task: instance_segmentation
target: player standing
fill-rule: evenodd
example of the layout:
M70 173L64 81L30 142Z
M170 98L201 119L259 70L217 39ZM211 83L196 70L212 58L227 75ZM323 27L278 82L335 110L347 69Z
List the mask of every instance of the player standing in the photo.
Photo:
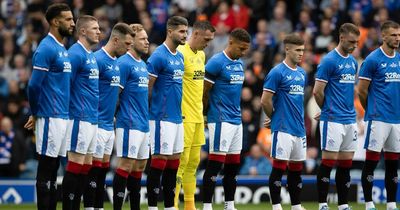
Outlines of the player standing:
M358 89L360 101L366 112L364 119L367 127L365 140L366 158L361 178L365 202L367 210L376 210L372 198L372 191L374 175L374 171L380 158L380 154L383 148L385 163L385 186L387 194L387 209L392 210L396 209L396 198L398 182L398 173L397 175L400 146L398 141L400 137L400 56L397 51L400 41L400 27L398 23L391 21L386 21L381 25L382 43L380 47L369 54L362 64L359 75Z
M236 189L236 178L240 165L240 155L242 147L243 135L243 130L241 120L241 111L240 107L241 91L244 79L244 74L243 63L240 59L246 53L250 46L250 35L243 29L237 28L230 33L228 45L224 51L213 56L207 63L205 67L206 68L203 98L203 105L206 112L207 110L207 116L210 139L208 161L203 178L203 210L212 210L212 199L215 189L216 177L224 165L224 171L223 184L225 196L225 209L230 210L234 210L234 197Z
M146 64L141 58L141 56L147 54L149 47L148 36L142 25L138 24L131 24L130 26L134 33L133 44L126 54L120 57L117 61L120 71L120 84L122 89L119 100L119 108L116 117L116 143L117 157L119 157L118 163L113 182L113 202L114 210L121 210L125 196L125 188L128 188L130 199L131 210L140 210L140 194L142 173L149 157L149 141L148 92L148 73Z
M338 196L338 209L341 210L349 209L348 202L348 195L350 180L350 169L352 165L353 156L357 146L357 133L356 114L354 106L354 95L355 79L358 67L357 60L350 54L356 49L360 34L358 27L350 23L344 23L339 30L339 43L337 47L326 55L318 66L314 90L315 100L321 109L320 124L322 158L317 177L317 182L319 206L320 210L328 210L327 198L330 182L330 173L337 161L337 167L335 179Z
M285 57L284 61L273 68L266 77L261 101L265 113L271 120L272 144L271 151L271 155L273 159L273 168L269 180L269 186L272 205L272 210L282 210L280 194L281 188L281 178L288 165L287 183L292 205L292 210L299 210L303 209L301 205L300 196L302 185L301 173L303 165L302 161L306 159L306 138L304 120L304 90L306 83L306 75L305 70L298 66L301 61L304 51L304 41L299 35L291 34L284 38Z
M205 141L204 130L203 107L202 100L205 69L205 54L203 50L212 39L213 41L215 29L208 21L198 21L194 23L192 33L187 43L178 47L178 51L182 53L184 57L184 66L183 85L182 90L183 94L182 99L182 111L184 130L184 149L182 155L181 153L179 168L177 174L177 181L175 193L175 206L178 210L179 198L179 193L182 185L184 193L184 210L195 210L195 201L194 196L196 189L196 171L200 161L200 150Z
M75 26L71 10L67 4L57 3L48 7L45 16L50 28L48 35L42 40L34 54L32 59L33 67L32 76L29 82L28 89L28 95L31 111L31 115L28 121L25 125L25 128L35 130L36 144L36 150L39 155L36 182L37 208L40 210L55 210L57 204L56 181L59 164L59 156L66 156L66 145L64 139L66 133L69 111L70 89L71 64L67 51L62 43L64 37L71 36Z
M72 68L69 113L70 118L67 129L66 140L68 155L68 162L62 184L63 198L63 209L79 209L83 188L86 179L92 163L92 156L94 149L97 136L98 108L99 95L98 84L99 73L96 60L94 54L90 49L99 42L100 31L97 19L92 16L84 15L77 20L76 29L78 36L78 40L68 51Z
M94 53L99 69L99 98L98 121L97 139L95 151L93 155L93 163L88 178L88 184L84 193L84 204L85 208L93 208L101 210L103 209L104 197L104 185L106 174L109 168L110 163L109 163L115 137L114 130L114 117L119 93L120 81L120 75L119 68L117 64L117 57L125 54L132 44L133 40L132 35L133 33L131 28L126 23L118 23L113 28L109 39L106 45L102 48Z
M183 136L184 134L182 120L181 104L182 96L182 78L184 69L183 55L175 49L180 45L185 44L187 33L188 23L185 18L178 16L173 16L167 20L167 36L165 42L155 50L148 60L148 69L150 77L149 82L150 112L150 137L152 158L149 173L147 179L147 190L149 210L157 210L157 200L160 189L160 178L162 174L162 182L165 210L174 210L174 201L177 170L178 171L180 154L183 150Z

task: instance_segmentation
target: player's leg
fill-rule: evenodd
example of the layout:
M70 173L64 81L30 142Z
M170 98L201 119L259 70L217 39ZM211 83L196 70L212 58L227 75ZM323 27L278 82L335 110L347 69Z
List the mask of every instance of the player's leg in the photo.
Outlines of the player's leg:
M351 124L343 125L346 134L344 135L342 144L341 144L339 153L338 157L336 174L335 178L336 182L336 186L338 194L338 210L344 210L349 209L348 200L348 194L351 182L350 171L352 165L352 161L355 151L357 147L357 123Z
M387 209L396 209L396 199L398 184L398 162L400 155L399 150L400 152L400 146L398 143L398 139L400 139L400 124L392 124L392 128L387 140L384 145L383 150L384 150L385 168L385 186L387 194Z
M177 182L176 182L174 204L175 208L178 209L179 203L179 197L182 185L182 182L184 174L185 174L187 165L188 165L191 152L191 148L194 136L195 127L195 123L183 123L184 125L184 149L180 157L180 162L179 167L177 173Z
M149 151L148 145L147 147L147 158L143 159L138 159L134 162L132 170L128 178L127 186L128 192L129 190L130 208L132 210L140 210L140 200L141 182L142 174L145 168L147 162ZM141 156L144 157L146 156Z
M104 150L104 155L102 161L102 168L98 177L98 186L96 189L95 203L94 204L95 210L102 210L104 209L103 204L104 206L105 188L105 182L106 176L110 168L110 161L114 143L115 138L115 134L114 131L110 131L109 134L110 138L106 142Z
M223 145L221 142L222 136L222 123L208 123L209 133L209 153L207 165L203 177L203 183L202 187L203 199L203 210L212 210L212 198L214 194L217 176L219 172L222 168L224 161L225 163L226 154L229 148L227 146L225 141Z
M169 131L172 131L170 137L172 145L172 151L173 155L168 156L168 158L166 166L162 176L162 181L164 201L164 205L166 210L175 210L174 204L175 190L177 176L178 166L179 168L180 155L183 151L184 139L184 134L183 123L176 124L176 123L165 122L165 124L163 127Z
M328 193L330 184L330 174L333 167L335 166L341 141L341 132L338 132L334 129L340 129L334 124L327 121L321 121L320 124L321 143L322 157L321 164L318 171L317 176L317 184L319 207L320 210L328 209L327 198Z
M126 128L116 128L116 148L118 160L118 164L115 173L113 181L113 204L114 210L121 210L124 201L125 195L125 189L127 185L127 180L132 168L134 160L133 158L137 158L137 154L139 147L138 143L140 143L141 138L140 132L135 132L135 130L131 130Z
M291 200L292 210L302 210L301 201L300 199L302 187L302 181L301 174L303 166L303 161L305 161L306 157L307 144L306 137L299 137L291 136L292 143L293 147L289 159L288 170L287 181L288 189L290 196Z
M60 153L62 145L66 131L67 125L67 121L62 119L48 118L38 118L36 122L35 128L36 144L36 150L39 156L38 161L38 168L36 180L37 205L38 209L55 209L57 204L55 195L53 196L56 192L56 172L58 168L59 164L59 160L58 156Z
M270 194L272 206L272 210L282 210L280 192L281 194L281 186L282 188L281 180L283 175L286 170L287 164L290 156L290 152L292 145L292 141L287 137L288 135L284 133L280 132L273 132L272 136L271 157L273 158L272 170L269 179L269 184Z
M390 130L389 124L377 121L369 121L366 126L367 126L366 132L365 143L364 147L366 150L366 157L364 165L362 172L361 180L363 189L364 197L366 205L366 209L374 209L375 206L372 200L372 192L374 176L374 171L377 165L380 158L380 153L383 147L383 143L387 138L389 134Z
M234 136L228 136L232 141L228 143L230 144L224 165L224 170L223 185L225 197L225 210L235 210L234 202L234 198L237 184L236 177L238 173L240 166L240 154L242 149L243 139L243 132L242 125L235 125L227 123L221 128L228 133L232 133ZM227 136L226 132L223 136Z

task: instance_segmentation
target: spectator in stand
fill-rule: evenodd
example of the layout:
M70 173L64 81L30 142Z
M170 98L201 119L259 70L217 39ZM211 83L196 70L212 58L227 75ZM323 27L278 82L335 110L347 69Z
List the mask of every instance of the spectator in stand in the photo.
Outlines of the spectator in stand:
M263 175L268 175L270 174L272 170L272 166L271 161L267 159L262 150L261 146L257 144L253 144L251 147L249 155L245 156L244 163L241 168L239 174L242 175L248 175L252 176Z
M270 31L276 40L279 40L281 32L283 32L286 34L291 33L292 31L292 25L290 21L286 18L286 8L282 3L276 6L275 7L273 13L273 18L270 22L269 26Z
M235 27L244 28L242 29L248 30L249 26L250 13L250 9L245 5L243 0L233 0L233 4L230 9L230 10L234 17L235 23Z
M116 0L106 0L104 5L101 8L105 10L107 16L109 21L113 24L114 24L121 20L122 16L122 5Z
M8 117L2 117L0 124L0 177L18 177L20 173L24 170L25 166L25 153L27 149L27 144L20 131L14 130L12 120Z
M297 32L302 32L306 33L310 35L314 35L317 31L317 28L313 21L310 19L310 15L308 11L304 10L303 10L300 12L299 21L296 25L295 30Z
M189 25L194 25L192 24L196 21L201 21L208 20L209 18L207 14L206 9L208 5L208 1L206 0L196 0L196 7L194 10L190 11L188 15L188 19Z
M231 31L235 26L235 18L232 10L230 10L229 4L225 1L224 1L220 3L217 10L211 17L211 22L214 27L220 28L220 27L224 29L222 30L228 32Z
M361 50L361 54L364 59L367 55L368 55L374 50L380 46L380 40L377 29L373 27L372 27L368 29L368 35L364 45L362 49Z
M331 21L328 19L323 19L320 25L320 34L316 37L315 42L315 52L318 53L324 53L328 52L328 47L331 42L334 41L334 38L332 34Z

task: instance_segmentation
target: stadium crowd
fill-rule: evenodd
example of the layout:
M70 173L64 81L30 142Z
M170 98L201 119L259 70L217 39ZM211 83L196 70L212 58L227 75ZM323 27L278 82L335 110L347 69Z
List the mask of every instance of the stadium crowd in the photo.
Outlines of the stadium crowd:
M187 17L190 26L197 20L210 20L216 29L215 38L205 50L207 58L223 50L227 42L229 32L238 27L246 29L252 36L251 50L244 59L246 67L244 88L242 90L242 118L244 135L243 148L243 165L240 173L244 175L261 175L271 171L271 164L268 160L271 142L270 130L263 127L264 117L260 103L264 78L272 67L281 62L284 57L283 38L288 33L297 32L304 38L306 50L301 65L306 71L309 79L305 97L307 141L308 146L305 173L315 175L320 155L318 122L312 119L319 109L311 93L317 66L324 55L336 46L339 26L346 22L351 22L358 26L361 33L358 47L353 54L360 64L367 55L381 44L379 27L381 23L389 19L400 20L400 1L388 0L313 0L292 1L274 0L269 1L251 0L135 0L77 0L63 1L59 0L56 2L66 2L71 6L75 18L85 14L94 15L99 21L101 32L101 40L98 49L106 43L113 25L120 21L128 23L142 23L149 36L150 52L165 40L166 22L169 17L176 15ZM56 1L34 0L2 0L0 7L0 152L0 177L34 178L36 173L35 148L35 140L32 132L22 128L30 115L26 89L32 69L32 56L40 41L48 33L48 25L44 17L44 13L49 4ZM361 169L365 153L362 148L364 131L363 110L359 102L355 99L359 129L359 149L356 153L354 168ZM67 49L74 43L75 39L71 38L65 42ZM205 159L206 155L201 156Z

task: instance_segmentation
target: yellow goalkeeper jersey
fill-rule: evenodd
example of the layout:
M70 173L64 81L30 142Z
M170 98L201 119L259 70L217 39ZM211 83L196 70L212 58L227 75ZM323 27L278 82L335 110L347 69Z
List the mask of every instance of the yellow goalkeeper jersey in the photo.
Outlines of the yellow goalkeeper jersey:
M190 122L199 123L204 121L202 112L203 112L202 98L203 94L203 86L205 71L205 53L202 51L193 52L188 43L184 44L186 45L181 45L176 49L183 54L184 58L184 66L183 85L182 108L183 122Z

